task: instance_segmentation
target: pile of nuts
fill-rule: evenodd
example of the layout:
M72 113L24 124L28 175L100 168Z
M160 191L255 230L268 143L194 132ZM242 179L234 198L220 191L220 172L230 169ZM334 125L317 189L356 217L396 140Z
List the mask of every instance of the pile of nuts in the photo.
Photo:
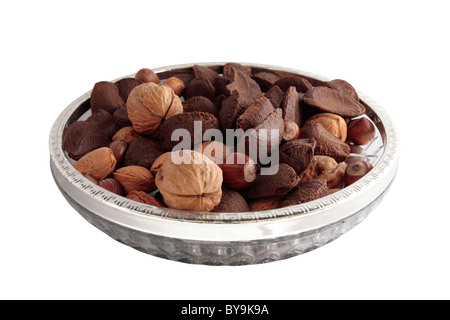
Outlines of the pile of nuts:
M194 211L221 212L240 212L273 209L306 202L325 196L352 184L373 168L364 158L350 156L352 148L367 144L374 140L376 131L373 123L365 114L365 108L354 89L348 82L338 79L326 82L309 79L289 73L249 67L236 63L228 63L223 66L197 66L177 71L168 79L161 79L151 69L143 68L132 77L113 82L105 81L97 82L92 89L90 99L91 116L85 121L76 121L68 125L63 134L62 148L75 162L74 167L93 182L112 192L130 199L155 206ZM260 159L241 152L223 141L202 138L209 128L224 133L229 129L255 130L257 139L262 140L261 131L277 129L280 137L263 140L269 150L278 152L279 164L275 173L270 175L260 174L267 164ZM173 141L174 132L181 128L192 134L187 147L174 151L179 141ZM201 140L194 139L196 129L193 123L201 123ZM174 162L174 155L186 161Z

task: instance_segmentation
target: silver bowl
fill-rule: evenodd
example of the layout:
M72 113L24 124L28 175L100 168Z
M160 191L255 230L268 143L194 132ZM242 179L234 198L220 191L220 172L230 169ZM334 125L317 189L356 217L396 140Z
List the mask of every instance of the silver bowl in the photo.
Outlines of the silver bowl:
M51 130L49 141L51 171L55 181L61 192L67 200L86 220L114 239L145 253L167 259L194 264L223 265L234 265L255 264L280 260L299 255L317 248L337 238L365 219L375 208L386 193L394 179L398 165L398 152L396 131L390 118L380 106L362 93L358 92L360 98L367 110L367 115L377 126L377 142L366 148L364 157L372 163L374 167L369 173L355 183L335 193L311 202L273 210L237 213L210 213L192 212L156 207L136 202L110 192L96 185L87 179L74 168L71 161L62 149L62 137L64 129L71 123L82 117L89 111L90 90L70 104L58 117ZM255 69L264 70L275 70L282 73L302 75L313 82L328 81L329 79L306 72L275 66L241 63ZM161 79L165 79L185 69L193 68L194 63L153 69ZM220 67L225 63L197 63L197 65Z

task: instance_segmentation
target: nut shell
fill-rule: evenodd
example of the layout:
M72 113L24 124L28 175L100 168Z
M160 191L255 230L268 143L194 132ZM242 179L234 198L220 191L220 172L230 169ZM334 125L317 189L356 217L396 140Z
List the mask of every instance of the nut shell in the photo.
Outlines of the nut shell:
M142 191L133 190L127 194L126 198L143 203L156 206L159 207L164 207L156 198Z
M347 135L347 125L345 120L341 116L334 114L324 112L326 113L322 113L316 114L310 117L307 121L314 121L318 122L329 132L344 142L346 141Z
M79 159L74 165L77 170L83 174L89 175L98 180L104 179L114 171L117 161L112 150L107 147L103 147L94 150L88 153Z
M163 82L167 85L174 91L176 95L181 96L185 87L184 82L180 79L176 77L171 77L167 79Z
M148 68L141 68L135 75L135 79L141 82L146 83L154 83L158 84L160 83L160 79L159 78L154 71Z
M302 172L299 176L302 182L304 182L313 179L326 179L329 189L343 185L344 169L346 168L342 165L337 163L333 158L326 156L321 155L317 155L313 157L313 158L307 169ZM345 165L345 162L341 162L341 163Z
M376 135L375 128L374 124L369 119L365 117L360 117L362 118L352 119L348 124L348 139L358 145L365 145L373 141Z
M119 195L123 195L123 189L121 185L116 179L112 178L102 179L98 184L99 186L110 191Z
M123 187L126 193L128 193L134 190L147 192L151 192L156 190L155 181L153 176L147 168L139 166L127 166L119 169L114 172L113 175L116 180L118 180Z
M157 173L155 181L157 186L163 197L164 201L170 208L186 210L201 211L210 211L220 203L222 195L222 171L217 164L201 154L197 152L189 150L181 150L171 153L171 157L167 157ZM174 162L174 157L181 161Z
M116 132L112 137L112 141L115 141L120 140L129 143L139 138L140 136L134 129L132 126L125 126L127 127L123 127Z
M180 99L169 86L162 84L157 84L150 82L135 87L130 93L126 104L129 118L136 132L140 134L144 134L155 135L162 123L167 119L175 115L183 112L183 107Z

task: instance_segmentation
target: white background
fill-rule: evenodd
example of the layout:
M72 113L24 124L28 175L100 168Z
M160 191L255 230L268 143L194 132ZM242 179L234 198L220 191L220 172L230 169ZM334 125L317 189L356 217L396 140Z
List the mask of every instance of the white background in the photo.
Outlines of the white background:
M131 1L3 1L0 5L1 154L0 159L1 212L0 225L0 298L5 299L449 299L450 283L449 231L450 226L448 144L450 125L449 81L450 67L448 4L444 1L309 1ZM110 238L84 220L63 198L52 179L49 165L48 138L51 126L61 111L76 98L92 88L94 82L114 79L134 72L143 67L153 68L174 64L210 61L254 62L294 68L333 78L345 79L381 105L395 121L400 139L400 167L394 184L380 205L359 225L335 241L309 253L279 262L243 267L215 267L178 263L143 254Z

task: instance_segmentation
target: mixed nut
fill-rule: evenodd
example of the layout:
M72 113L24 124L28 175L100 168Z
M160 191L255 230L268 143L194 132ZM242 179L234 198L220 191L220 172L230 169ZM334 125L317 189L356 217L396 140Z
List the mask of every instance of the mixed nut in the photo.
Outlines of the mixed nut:
M156 73L146 68L139 70L135 75L115 82L103 81L96 83L91 91L90 102L91 117L84 121L76 121L68 125L63 134L62 146L67 155L75 161L74 167L92 181L105 189L133 200L156 206L195 211L222 212L238 212L273 209L311 201L329 194L355 182L372 169L372 165L363 158L351 156L352 148L371 143L375 138L376 130L355 90L348 82L339 79L323 82L288 73L249 67L238 63L228 63L221 67L195 65L191 68L180 70L166 79L160 79ZM247 145L250 138L254 138L260 148L277 155L276 171L264 175L263 170L270 165L260 153L255 156L239 148L208 133L222 133L225 137L229 129L252 133L242 142ZM174 139L181 128L191 137L179 149L180 139Z

